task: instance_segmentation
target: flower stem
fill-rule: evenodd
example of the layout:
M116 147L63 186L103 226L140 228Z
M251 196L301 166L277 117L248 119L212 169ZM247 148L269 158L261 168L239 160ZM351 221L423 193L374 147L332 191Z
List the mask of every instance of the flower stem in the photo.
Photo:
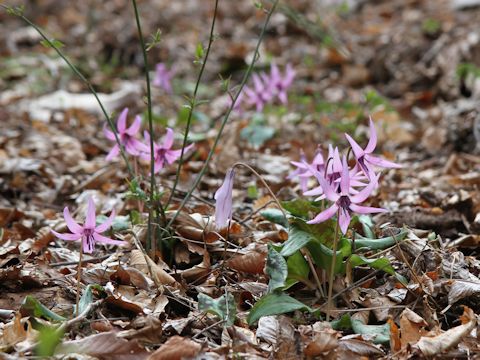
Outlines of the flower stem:
M11 12L20 18L29 25L34 28L43 39L48 45L50 47L54 49L60 57L67 65L78 78L85 84L96 100L100 107L102 112L110 127L115 137L115 140L119 147L121 155L126 165L128 173L133 180L134 175L128 160L124 147L121 143L115 126L112 120L106 110L97 93L90 82L86 78L78 69L56 45L53 41L46 36L42 29L35 24L22 14L17 12ZM1 7L8 11L12 9L11 7L0 3L0 7Z
M150 136L150 202L148 218L147 235L147 251L151 250L155 241L152 226L154 203L154 195L156 186L155 182L154 161L154 148L153 125L152 111L151 90L147 52L143 35L139 13L136 0L132 0L139 39L142 50L145 71L145 75L147 94L147 112ZM164 220L166 219L163 207L160 200L158 203L158 208L162 215ZM155 254L151 257L154 259Z
M197 95L199 87L210 52L211 46L214 40L214 29L216 21L218 10L218 6L219 0L215 0L214 10L213 17L210 30L209 39L206 51L200 68L190 104L189 110L183 142L177 168L176 175L172 189L169 197L166 203L165 207L167 210L173 198L179 180L181 168L183 164L184 150L186 146L187 142L193 114L196 105L197 99Z
M81 279L82 265L83 249L83 245L81 242L80 246L80 250L78 266L77 271L77 287L76 300L75 317L79 316L79 310L80 290L80 285Z
M327 323L330 319L332 307L333 284L334 280L334 275L336 260L338 240L339 228L339 221L340 209L337 213L337 219L334 238L333 247L333 252L331 265L329 273L329 279L328 284L329 282L328 293L327 302L326 319Z
M166 227L168 230L179 215L203 177L215 152L217 146L226 124L236 102L246 83L249 78L259 54L259 48L265 35L267 26L279 0L275 0L274 4L268 13L255 48L254 55L244 76L237 92L221 123L220 128L202 168L195 179L193 185L186 195L173 216L169 221Z

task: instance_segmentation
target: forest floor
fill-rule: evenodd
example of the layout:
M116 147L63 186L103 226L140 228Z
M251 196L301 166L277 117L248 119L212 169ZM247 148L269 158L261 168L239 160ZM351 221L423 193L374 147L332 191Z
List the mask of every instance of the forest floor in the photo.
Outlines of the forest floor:
M200 85L188 141L195 145L186 155L173 193L178 162L165 167L155 177L161 203L173 200L162 216L154 217L154 245L148 248L149 162L129 159L137 177L134 182L121 159L106 161L112 143L103 134L106 121L94 97L51 48L42 45L40 35L19 18L0 8L0 359L45 357L89 359L273 358L277 359L324 358L476 358L480 356L478 321L480 313L480 114L477 107L480 96L480 6L462 7L467 1L428 0L352 1L350 6L303 0L282 1L271 16L253 73L268 72L273 62L283 71L289 63L296 72L286 104L270 103L259 113L251 107L231 114L205 174L183 209L176 213L211 151L230 101L221 80L229 78L234 93L254 55L255 47L272 2L219 1L214 40ZM129 124L137 113L143 116L142 130L148 128L143 59L131 2L113 0L76 2L48 0L27 2L24 15L64 45L61 49L94 86L114 120L125 106L129 108ZM317 209L295 180L287 179L302 151L310 161L319 146L325 151L329 142L345 150L347 132L364 145L369 137L369 116L373 118L378 136L377 154L403 166L383 171L378 188L367 204L388 209L387 213L354 218L343 244L348 246L333 286L333 309L327 305L328 267L316 258L313 246L331 246L334 232L311 233L311 242L291 253L284 249L296 242L298 218L311 219ZM154 86L152 94L155 140L162 138L168 125L176 131L174 149L180 149L189 113L188 98L194 90L202 56L208 42L215 1L204 0L164 1L138 1L145 37L161 29L161 41L147 52L151 68L160 61L175 69L172 95ZM98 245L93 253L82 255L80 316L75 314L80 243L59 240L51 231L68 232L62 212L65 206L81 222L87 209L87 199L94 199L100 223L114 210L117 215L109 235L128 244L122 247ZM233 193L233 218L228 231L215 229L215 195L228 169L239 161L256 169L289 214L288 223L278 211L276 202L261 180L243 167L236 171ZM365 243L390 245L355 247L356 237ZM171 219L173 225L164 232L160 228Z

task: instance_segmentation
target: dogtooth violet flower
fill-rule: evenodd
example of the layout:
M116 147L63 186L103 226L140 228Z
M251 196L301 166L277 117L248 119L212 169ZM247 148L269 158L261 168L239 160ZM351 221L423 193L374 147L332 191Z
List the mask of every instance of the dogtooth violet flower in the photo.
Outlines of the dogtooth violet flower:
M164 168L166 164L170 165L176 161L181 155L181 149L175 150L171 149L173 145L174 139L174 133L171 128L167 128L166 132L167 131L162 144L158 144L154 143L154 173L158 173L162 169ZM148 146L146 151L145 151L139 156L143 159L146 160L150 159L150 147ZM146 130L144 133L144 137L147 144L150 144L150 135ZM193 146L193 144L188 145L190 146L185 147L184 152L185 153L190 150Z
M171 69L169 70L164 63L160 63L156 65L154 80L153 78L152 84L153 86L158 87L164 90L169 94L173 93L171 82L171 80L175 73L175 71Z
M367 186L358 193L354 195L350 193L350 175L346 158L344 155L342 163L342 172L340 180L339 193L324 179L320 178L318 179L321 185L327 199L333 202L333 205L320 213L313 219L306 223L313 224L324 222L338 213L338 220L340 228L343 234L347 232L351 219L351 213L366 214L383 212L387 212L385 209L358 205L365 201L375 188L377 186L378 176L374 177Z
M271 67L270 75L268 84L272 89L273 94L278 97L278 98L282 104L287 104L287 90L291 85L294 79L296 73L291 64L287 64L285 71L285 75L283 77L277 65L274 63Z
M219 189L215 192L214 199L216 200L215 209L215 218L216 228L219 229L223 228L227 226L229 221L232 217L232 200L233 182L235 173L233 168L230 168L227 172L223 183Z
M299 178L300 186L303 192L308 191L308 181L310 177L314 176L314 174L309 167L312 166L316 170L321 172L324 171L324 161L320 146L318 147L315 154L314 158L311 163L308 163L306 159L305 153L301 149L300 157L300 161L290 161L291 164L297 167L294 171L287 176L287 179L293 179L298 176Z
M101 234L111 227L115 214L113 209L108 219L100 225L96 226L95 204L92 198L88 198L88 203L85 222L83 226L79 225L72 217L67 207L65 207L63 213L67 226L71 233L59 233L53 230L50 231L60 239L68 241L75 241L81 239L83 251L85 253L91 254L94 250L95 244L97 242L114 245L126 245L126 242L111 239L102 235Z
M369 124L370 130L370 137L367 146L363 150L359 145L354 139L347 134L345 134L347 139L350 144L358 164L365 174L369 179L374 176L374 166L382 167L387 168L401 168L401 165L387 160L382 159L379 157L371 155L375 149L377 142L377 136L375 128L373 121L370 116Z
M126 127L128 112L128 108L125 108L118 117L117 124L118 137L120 142L124 147L127 153L135 156L139 155L143 151L148 151L145 145L135 138L136 135L140 129L141 124L141 120L140 116L136 116L134 121L127 129L127 125ZM118 155L120 151L119 145L116 143L112 148L108 154L106 158L107 161L110 161ZM104 133L107 138L112 141L116 141L114 133L105 127L104 128Z
M273 98L273 94L271 93L271 89L262 81L261 77L257 74L252 74L253 86L253 90L249 87L244 87L245 94L248 98L247 102L251 105L255 105L257 112L261 112L266 104Z

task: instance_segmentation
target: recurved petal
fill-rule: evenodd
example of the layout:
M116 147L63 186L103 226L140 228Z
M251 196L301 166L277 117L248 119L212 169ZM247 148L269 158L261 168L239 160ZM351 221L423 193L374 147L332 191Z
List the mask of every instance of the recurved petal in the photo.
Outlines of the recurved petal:
M369 119L370 135L369 141L365 149L365 153L372 153L375 149L377 142L377 136L376 131L372 118L370 117Z
M174 138L174 133L172 129L171 128L167 128L166 130L166 134L164 138L162 147L165 149L169 149L173 146Z
M118 144L115 144L107 155L106 157L106 161L110 161L114 159L114 158L118 156L119 152L119 148Z
M114 245L123 246L127 245L128 243L124 241L114 240L110 238L104 236L100 234L95 232L93 235L93 239L94 238L96 242L100 242L101 243Z
M95 228L95 231L99 233L103 233L104 232L111 227L112 224L115 217L115 210L113 209L108 219L103 223Z
M358 213L359 214L366 214L377 213L388 212L386 209L373 207L364 206L360 206L352 203L351 205L350 203L350 209L354 212Z
M328 208L320 213L313 219L307 222L309 224L314 224L323 222L329 219L337 213L338 207L335 203L329 208Z
M93 197L89 197L88 201L86 217L84 228L93 229L95 228L96 223L95 204L92 198Z
M119 116L117 122L117 128L118 132L123 133L124 133L126 129L126 125L129 108L125 108L124 109Z
M364 155L364 151L354 139L347 134L345 132L345 136L350 144L356 158L358 159L362 156Z
M137 115L134 120L134 121L126 131L125 131L128 135L133 136L137 134L140 129L142 120L141 121L141 117L138 115Z
M64 218L66 222L68 228L72 233L77 234L81 234L83 230L82 226L79 225L72 217L69 211L68 207L65 207L63 212Z
M112 141L116 141L115 136L113 132L107 128L107 126L106 124L103 128L103 130L104 134L107 139Z
M53 230L49 230L58 238L68 241L74 241L80 239L81 235L77 234L65 233L59 233Z
M402 168L402 165L383 159L380 158L376 156L370 155L366 155L365 159L370 163L376 166L386 168Z
M355 195L350 196L350 198L351 202L356 203L361 203L367 199L376 187L378 184L378 178L373 177L369 184L357 194Z

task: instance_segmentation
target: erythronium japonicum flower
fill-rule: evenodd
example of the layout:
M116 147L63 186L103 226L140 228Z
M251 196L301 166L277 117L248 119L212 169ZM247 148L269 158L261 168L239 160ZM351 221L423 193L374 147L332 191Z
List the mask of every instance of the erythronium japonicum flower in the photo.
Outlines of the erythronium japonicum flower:
M156 65L155 74L155 76L152 82L153 86L155 86L163 89L164 90L169 94L173 93L172 89L171 80L173 76L175 73L175 71L171 69L169 70L164 63L160 63Z
M378 176L374 176L366 187L354 195L351 194L350 189L350 174L346 158L344 155L342 163L342 172L340 180L339 192L336 191L333 186L324 179L320 178L318 179L324 192L326 198L334 203L332 206L318 214L314 219L307 222L311 224L319 223L325 221L338 213L338 220L340 228L343 234L346 234L351 218L351 213L368 214L373 213L386 212L386 210L381 208L369 207L358 205L365 201L375 188L377 186Z
M370 131L370 138L368 144L363 150L356 141L347 134L345 134L347 139L350 144L358 164L368 178L371 179L374 175L374 166L377 166L387 168L401 168L402 166L391 161L385 160L373 155L371 155L375 149L377 142L377 136L374 124L371 117L369 121Z
M276 64L272 64L271 69L269 81L272 88L272 92L276 95L282 104L287 104L287 90L291 85L294 79L296 73L291 64L287 64L285 71L285 75L282 76Z
M70 241L74 241L81 240L82 251L89 254L93 253L95 244L96 242L114 245L126 245L126 242L111 239L102 235L100 235L110 228L115 216L115 212L112 210L110 217L105 222L100 225L96 226L96 222L95 205L93 200L89 197L85 222L83 226L79 225L72 217L67 206L65 207L63 213L67 226L71 233L59 233L53 230L50 231L57 237L63 240Z
M230 168L227 172L223 183L219 189L215 192L214 199L216 200L215 211L215 220L216 228L219 229L226 227L231 219L232 215L232 200L233 182L235 173L233 168Z
M126 152L130 154L135 156L139 155L143 151L148 151L146 145L145 145L135 138L136 134L139 132L141 124L141 120L140 116L136 116L134 121L131 126L127 128L126 123L127 125L128 108L125 108L121 113L117 121L117 125L118 137L120 142L125 148ZM119 145L116 143L112 148L108 154L106 158L107 161L110 161L118 155L120 151ZM115 136L113 132L104 127L104 133L107 138L112 141L116 141Z
M162 169L164 168L166 164L170 165L176 161L181 155L181 149L175 150L171 149L173 145L174 139L174 133L171 128L167 128L167 132L161 145L154 143L154 173L158 173ZM150 147L148 150L140 155L142 159L146 160L150 159ZM146 143L150 144L150 134L145 130L144 135ZM192 144L184 148L184 153L190 150L194 145Z

